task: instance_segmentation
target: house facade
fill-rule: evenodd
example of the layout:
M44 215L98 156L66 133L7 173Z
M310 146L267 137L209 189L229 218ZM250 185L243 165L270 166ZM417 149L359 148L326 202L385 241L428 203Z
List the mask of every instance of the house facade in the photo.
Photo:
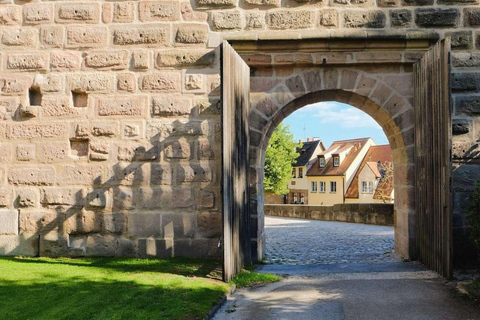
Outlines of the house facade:
M370 147L345 195L345 203L393 203L394 198L393 177L393 156L389 145L379 145Z
M307 172L316 160L317 155L318 155L325 150L325 146L321 140L313 138L308 138L306 142L300 140L301 146L296 150L299 154L295 162L292 166L292 177L289 182L288 186L289 192L286 196L286 204L309 204L308 199L308 195L309 183L307 177Z
M307 173L308 189L308 204L313 205L332 205L345 202L345 195L362 163L362 162L370 147L375 145L374 141L370 138L363 138L359 139L355 139L336 141L326 150L318 154Z

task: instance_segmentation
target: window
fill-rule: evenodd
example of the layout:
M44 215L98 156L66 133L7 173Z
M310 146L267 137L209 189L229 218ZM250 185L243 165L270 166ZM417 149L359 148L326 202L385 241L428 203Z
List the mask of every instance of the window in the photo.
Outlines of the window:
M299 170L298 178L303 178L303 168L299 168L298 170Z
M330 184L330 192L332 193L336 193L337 189L337 183L335 181L331 181Z
M339 166L340 160L339 162L339 157L334 157L334 161L333 165L337 167Z
M297 193L293 193L293 203L297 203Z
M324 167L325 165L325 158L319 158L319 163L320 167Z
M300 203L303 204L304 204L304 194L302 194L304 193L300 194Z
M320 186L319 184L320 190L320 192L325 192L326 190L326 183L323 181L321 181L319 182Z
M317 192L317 182L311 182L311 192Z
M292 171L292 178L296 178L296 168L293 168Z
M362 181L362 193L373 193L373 182L371 181Z

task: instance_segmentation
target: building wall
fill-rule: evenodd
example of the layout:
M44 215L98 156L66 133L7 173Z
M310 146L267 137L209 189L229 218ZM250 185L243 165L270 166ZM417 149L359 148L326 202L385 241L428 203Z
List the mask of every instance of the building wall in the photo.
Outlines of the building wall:
M375 186L376 178L374 173L366 166L365 166L363 170L360 172L358 181L359 185L359 195L358 199L351 198L347 198L346 201L348 203L374 203L379 201L373 199L373 197L375 190ZM372 181L374 187L373 189L373 193L362 193L362 181Z
M301 189L299 190L304 190L308 189L308 181L306 176L306 172L307 172L306 166L302 166L301 168L303 169L303 177L301 178L300 179L298 173L300 167L294 167L296 171L296 178L293 178L290 180L288 188L293 191L294 190ZM294 180L295 184L291 184Z
M442 36L453 35L454 43L452 86L455 100L454 135L455 240L457 247L466 248L467 231L463 205L472 189L473 180L480 176L480 166L471 160L478 158L480 76L479 1L429 1L288 1L224 0L168 1L64 1L27 2L3 0L0 9L1 39L0 72L0 220L9 222L0 224L0 254L51 255L184 256L219 256L218 241L221 234L220 162L219 45L222 39L292 39L337 36L345 39L372 30L397 35L406 32L436 31ZM410 100L411 64L419 56L401 49L387 52L316 52L295 54L254 54L244 59L252 66L267 62L283 67L252 70L252 104L256 105L259 92L266 92L285 79L293 76L272 97L279 106L310 91L316 80L302 81L308 70L293 65L305 63L322 74L322 89L330 87L330 80L343 78L342 88L353 91L366 75L374 80L358 91L383 107L391 90ZM397 169L395 179L408 188L411 168ZM408 121L411 109L398 109L393 115L398 122ZM409 241L408 230L404 228L395 233L403 236L395 241L403 246ZM400 154L409 154L413 150L412 141L401 138L408 143L398 148ZM267 121L269 107L251 112ZM255 203L261 206L263 193L252 193ZM260 128L252 137L252 148L258 145ZM260 211L252 220L263 218ZM260 244L263 235L254 236ZM411 208L403 208L406 217ZM409 198L402 197L402 201L409 204Z
M312 192L310 187L308 190L309 205L322 205L329 206L340 203L344 203L344 197L343 199L344 191L343 181L342 177L336 176L326 177L322 177L308 176L309 182L317 182L318 189L319 191L319 182L323 180L326 184L326 192ZM336 193L330 193L330 181L334 181L337 182L337 189Z
M359 153L358 155L347 170L345 175L346 177L346 188L347 190L351 183L354 178L356 173L360 166L364 158L370 147L370 146L375 145L375 142L371 139L368 140L368 141Z

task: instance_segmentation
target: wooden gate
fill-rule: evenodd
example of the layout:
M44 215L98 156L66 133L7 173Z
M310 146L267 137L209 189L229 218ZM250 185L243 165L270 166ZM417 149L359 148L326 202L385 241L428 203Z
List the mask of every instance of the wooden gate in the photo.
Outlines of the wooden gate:
M223 252L224 256L223 273L223 281L230 281L243 267L245 263L250 261L250 229L248 177L249 169L249 129L248 122L250 79L250 70L247 65L228 43L224 41L221 46L222 102L222 124L223 140L222 144L223 152L222 165L223 213Z
M450 87L449 83L450 75L450 38L446 39L438 43L426 53L414 66L415 84L415 159L416 173L415 178L416 250L419 260L429 268L448 278L452 277L452 209L451 186L451 114Z

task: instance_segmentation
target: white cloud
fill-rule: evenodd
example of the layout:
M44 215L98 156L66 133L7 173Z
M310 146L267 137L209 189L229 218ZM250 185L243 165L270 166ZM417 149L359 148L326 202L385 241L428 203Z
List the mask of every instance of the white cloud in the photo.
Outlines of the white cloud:
M367 128L382 129L375 120L362 111L352 106L335 102L320 102L303 107L296 112L300 116L306 116L318 118L320 119L320 123L326 123L337 124L343 128Z

